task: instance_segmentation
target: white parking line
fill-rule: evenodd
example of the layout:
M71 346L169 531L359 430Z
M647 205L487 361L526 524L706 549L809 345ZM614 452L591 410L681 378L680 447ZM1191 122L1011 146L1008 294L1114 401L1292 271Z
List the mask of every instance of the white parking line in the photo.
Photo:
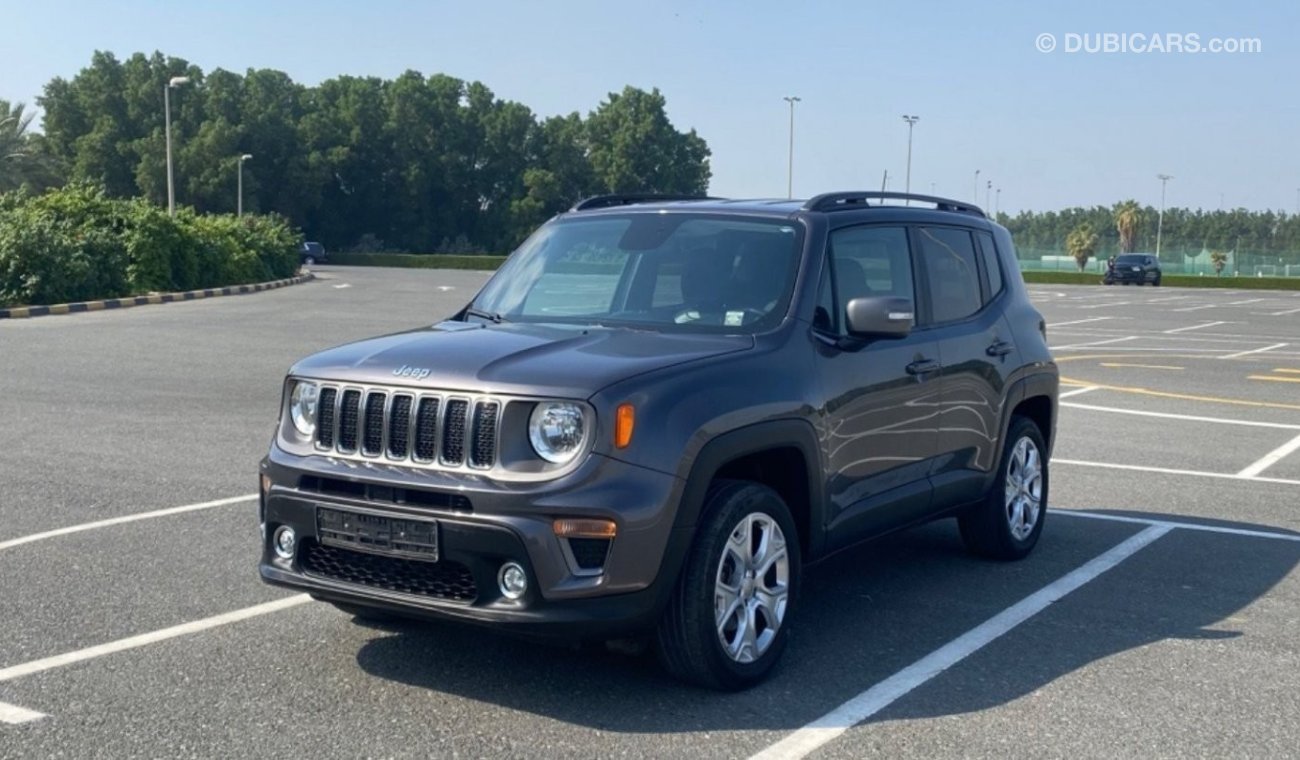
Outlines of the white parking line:
M1295 542L1300 542L1300 534L1289 534L1271 531L1233 528L1195 523L1099 513L1090 511L1057 507L1052 510L1051 514L1072 517L1137 524L1167 526L1171 528L1230 535L1271 539Z
M1128 336L1109 340L1087 342L1052 348L1052 350L1067 350L1081 348L1087 348L1135 340L1137 340L1139 336Z
M18 706L0 702L0 723L15 724L20 724L37 720L47 717L45 714L23 708Z
M299 594L155 631L0 669L0 683L139 647L173 638L203 631L297 606L312 600L308 594Z
M1300 480L1255 476L1243 476L1239 474L1220 473L1123 464L1052 458L1052 464L1100 468L1115 470L1122 470L1223 479L1290 485L1300 485Z
M1185 300L1192 297L1185 295L1180 296L1176 296L1156 299L1152 299L1147 302L1152 304L1169 302L1181 300Z
M1008 632L1073 591L1088 583L1172 530L1169 526L1152 525L921 659L849 700L829 713L799 729L753 756L751 760L774 760L778 758L802 758L878 712Z
M1285 347L1289 343L1280 343L1261 348L1239 352L1223 356L1222 359L1232 359L1254 354L1262 353Z
M1063 399L1097 390L1098 390L1098 386L1085 386L1087 387L1077 388L1072 390L1059 393L1058 398Z
M1223 321L1213 321L1195 325L1182 327L1163 331L1164 334L1174 334L1209 327L1225 324L1227 323Z
M1172 309L1171 312L1188 312L1212 308L1216 308L1217 304L1207 304L1205 305L1201 305L1190 307Z
M1116 317L1105 316L1097 317L1064 322L1052 323L1047 324L1047 328L1053 328L1071 325L1087 323L1113 319Z
M1200 416L1101 406L1071 402L1059 404L1060 406L1093 411L1189 421L1259 427L1290 430L1300 430L1300 425L1236 419ZM1066 398L1069 394L1061 393L1058 398Z
M1260 302L1266 299L1261 298L1255 298L1253 299L1248 299L1240 301L1232 302L1225 304L1230 306L1235 305L1242 305Z
M116 653L177 637L195 633L294 607L312 600L306 593L292 596L171 627L21 664L0 669L0 683ZM47 716L41 713L0 702L0 721L12 723L30 722Z
M139 513L61 528L31 535L0 541L0 550L60 536L143 520L230 505L257 499L257 493L205 502Z
M1238 477L1247 478L1255 477L1272 465L1300 449L1300 436L1297 437L1284 444L1237 473Z
M1269 314L1272 316L1280 316L1293 314L1300 313L1300 308L1295 308L1297 309L1293 309L1276 312Z

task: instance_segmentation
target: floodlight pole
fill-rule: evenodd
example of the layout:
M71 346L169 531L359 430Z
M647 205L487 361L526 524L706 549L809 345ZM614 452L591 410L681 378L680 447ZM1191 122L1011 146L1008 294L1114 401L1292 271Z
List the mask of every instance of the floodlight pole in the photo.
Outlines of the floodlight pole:
M1173 179L1172 175L1158 174L1157 177L1162 183L1161 196L1161 203L1158 218L1157 238L1155 254L1158 261L1161 248L1162 233L1163 215L1165 208L1166 186L1168 180Z
M175 203L171 127L170 90L186 84L190 81L188 77L178 76L170 79L164 89L165 131L168 207L169 216L175 216Z
M797 96L784 96L782 99L789 103L790 110L789 123L788 175L787 198L793 198L792 186L793 178L793 159L794 137L794 121L795 103L800 102L801 98Z
M905 193L910 194L910 176L912 149L912 144L913 128L916 122L919 121L919 116L906 114L901 117L908 125L908 142L907 159L905 181ZM910 205L910 199L907 199L905 205Z

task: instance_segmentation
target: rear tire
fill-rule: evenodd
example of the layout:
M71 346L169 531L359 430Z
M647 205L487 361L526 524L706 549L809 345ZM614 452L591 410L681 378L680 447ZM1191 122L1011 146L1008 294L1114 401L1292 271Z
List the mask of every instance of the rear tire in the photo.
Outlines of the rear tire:
M663 666L677 679L719 690L741 690L764 680L783 654L798 598L801 567L799 539L789 510L775 490L751 481L719 480L710 487L692 546L669 604L656 629L656 649Z
M1026 417L1014 416L1009 426L997 476L984 500L958 517L961 536L968 549L977 555L998 560L1017 560L1029 555L1042 532L1047 510L1049 486L1049 468L1043 436L1037 425Z

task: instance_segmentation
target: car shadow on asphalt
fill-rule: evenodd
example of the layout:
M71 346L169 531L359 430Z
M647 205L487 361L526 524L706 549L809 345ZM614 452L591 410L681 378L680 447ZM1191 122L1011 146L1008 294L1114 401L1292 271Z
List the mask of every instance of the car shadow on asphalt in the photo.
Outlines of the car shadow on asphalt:
M1007 564L972 559L963 549L953 521L942 521L840 553L805 572L801 609L784 659L769 681L744 693L722 694L679 684L666 675L651 654L632 657L594 646L568 648L506 637L489 630L446 624L408 623L380 628L356 655L360 667L372 676L603 731L657 733L708 731L788 730L800 727L919 659L1141 530L1141 525L1056 516L1047 525L1039 549L1025 561ZM998 706L1030 693L1079 668L1115 654L1168 639L1225 639L1244 634L1217 626L1265 594L1300 563L1300 543L1177 529L1021 626L1051 625L1051 641L1026 651L994 643L938 678L963 678L962 667L990 667L996 678L983 674L971 688L921 688L876 716L875 720L959 714ZM1273 531L1268 527L1218 522L1220 527ZM1016 667L997 667L997 659L1015 660Z

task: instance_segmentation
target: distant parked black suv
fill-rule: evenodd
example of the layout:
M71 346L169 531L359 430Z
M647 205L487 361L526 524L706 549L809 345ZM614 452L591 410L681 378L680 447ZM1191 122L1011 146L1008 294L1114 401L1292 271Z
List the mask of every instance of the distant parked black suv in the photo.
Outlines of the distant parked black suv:
M1108 285L1116 283L1141 285L1149 283L1156 287L1161 285L1162 272L1158 260L1152 254L1122 254L1115 259L1113 266L1109 266L1103 277L1103 283Z
M300 263L310 266L318 263L322 263L326 261L328 257L326 250L322 244L318 242L305 242L301 244L299 251L300 255Z
M518 249L463 310L439 324L341 346L303 359L288 371L277 435L261 467L262 578L273 584L299 589L358 616L423 616L576 639L651 637L664 665L677 677L732 690L759 682L779 659L798 609L802 568L834 551L918 523L955 515L965 544L981 555L1011 561L1031 552L1044 526L1059 377L1048 349L1043 318L1026 297L1010 235L976 208L950 199L852 191L796 201L690 199L655 196L594 197L545 224Z

